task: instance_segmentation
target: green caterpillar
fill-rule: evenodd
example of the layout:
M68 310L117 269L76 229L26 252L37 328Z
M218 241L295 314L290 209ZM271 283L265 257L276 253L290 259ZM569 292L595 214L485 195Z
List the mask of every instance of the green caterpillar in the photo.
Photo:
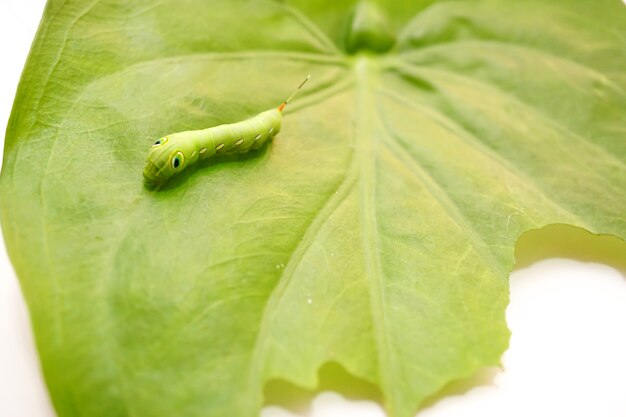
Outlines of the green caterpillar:
M260 148L280 132L283 109L309 79L310 74L292 94L292 95L277 108L263 112L254 117L237 123L221 125L202 130L190 131L171 134L157 140L151 148L143 174L146 183L153 185L162 185L172 177L180 173L186 168L201 160L207 159L217 155L226 154L241 153Z

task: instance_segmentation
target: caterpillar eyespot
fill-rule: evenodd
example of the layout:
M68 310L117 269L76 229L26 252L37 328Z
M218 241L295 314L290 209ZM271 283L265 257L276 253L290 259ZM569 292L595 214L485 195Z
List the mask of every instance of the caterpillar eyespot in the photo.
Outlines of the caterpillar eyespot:
M156 141L153 146L159 146L164 144L167 143L168 139L167 136Z
M286 106L310 78L310 74L278 108L262 112L256 116L243 121L226 125L217 126L202 130L176 133L163 137L155 141L150 150L143 174L145 181L150 184L162 185L175 175L180 173L187 167L197 162L200 158L205 159L220 154L227 154L231 152L241 153L260 148L280 132L283 111Z
M177 170L183 167L184 161L185 158L183 153L179 151L174 154L171 159L171 165L173 170Z

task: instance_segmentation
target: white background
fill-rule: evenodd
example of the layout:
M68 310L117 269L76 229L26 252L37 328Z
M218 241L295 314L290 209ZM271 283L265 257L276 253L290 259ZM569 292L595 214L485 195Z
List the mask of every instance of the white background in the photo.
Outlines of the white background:
M470 379L447 390L447 394L418 413L419 417L513 416L626 417L626 279L622 273L605 265L562 259L549 259L511 274L511 303L507 311L507 321L513 333L510 346L502 360L504 369L486 369ZM4 243L0 238L0 417L54 417L41 375L30 329L28 315L15 274L6 255ZM0 129L5 130L19 77L45 4L45 0L1 0L0 5L0 35L2 63L0 67ZM335 393L326 392L320 394L312 401L309 414L314 417L385 417L381 407L371 400L347 400ZM262 417L291 417L297 415L276 406L267 406L262 413ZM4 141L3 134L0 143L0 156Z

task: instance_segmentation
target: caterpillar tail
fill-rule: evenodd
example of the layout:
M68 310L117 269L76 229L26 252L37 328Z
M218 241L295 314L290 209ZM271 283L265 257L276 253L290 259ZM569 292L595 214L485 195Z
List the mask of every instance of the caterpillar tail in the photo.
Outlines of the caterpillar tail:
M306 83L310 78L310 74L307 75L307 76L302 82L293 92L278 108L278 112L282 112L286 106L296 95L300 90Z

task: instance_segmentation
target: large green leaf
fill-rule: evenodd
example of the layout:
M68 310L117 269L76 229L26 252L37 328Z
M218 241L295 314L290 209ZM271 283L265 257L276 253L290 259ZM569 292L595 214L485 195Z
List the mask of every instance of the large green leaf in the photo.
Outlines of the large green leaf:
M379 385L391 416L404 417L413 414L422 400L450 381L497 362L509 339L504 317L514 244L522 232L554 223L574 224L593 232L626 237L626 9L620 0L488 1L394 1L357 5L354 1L268 0L84 1L50 0L20 85L7 135L0 204L4 234L30 308L45 375L58 414L63 417L255 416L261 405L264 382L277 377L313 388L320 365L335 360L355 375ZM236 121L278 105L307 72L314 78L287 113L279 136L262 151L224 159L189 171L157 193L143 187L142 170L150 143L164 134Z

